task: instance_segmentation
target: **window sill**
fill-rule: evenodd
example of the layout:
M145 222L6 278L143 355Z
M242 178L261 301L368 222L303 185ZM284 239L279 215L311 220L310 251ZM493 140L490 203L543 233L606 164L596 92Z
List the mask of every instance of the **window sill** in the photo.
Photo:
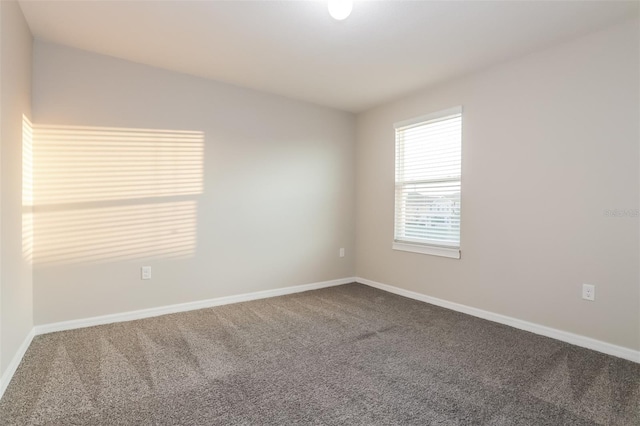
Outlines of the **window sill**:
M432 255L450 258L459 259L461 258L461 253L459 248L449 248L433 246L421 245L406 243L398 242L394 242L391 249L395 250L411 252L423 254Z

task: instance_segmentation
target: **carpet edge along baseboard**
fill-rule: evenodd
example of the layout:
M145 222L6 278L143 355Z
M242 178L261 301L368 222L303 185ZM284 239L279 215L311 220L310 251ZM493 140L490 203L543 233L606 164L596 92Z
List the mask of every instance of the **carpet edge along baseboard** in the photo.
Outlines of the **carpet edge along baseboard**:
M39 325L33 327L12 359L0 380L0 397L1 399L30 344L35 336L43 334L140 319L242 302L286 295L352 283L358 283L399 295L512 327L631 361L640 363L640 351L605 342L584 336L472 307L440 299L360 277L345 278L235 295L126 312Z
M356 276L356 282L385 291L466 314L526 331L613 356L635 362L640 364L640 351L569 332L512 317L433 297Z

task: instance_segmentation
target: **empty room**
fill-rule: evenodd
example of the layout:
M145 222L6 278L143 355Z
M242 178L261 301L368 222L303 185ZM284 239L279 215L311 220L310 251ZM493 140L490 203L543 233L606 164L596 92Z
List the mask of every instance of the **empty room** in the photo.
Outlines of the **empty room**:
M640 425L640 2L632 1L375 1L0 0L0 425Z

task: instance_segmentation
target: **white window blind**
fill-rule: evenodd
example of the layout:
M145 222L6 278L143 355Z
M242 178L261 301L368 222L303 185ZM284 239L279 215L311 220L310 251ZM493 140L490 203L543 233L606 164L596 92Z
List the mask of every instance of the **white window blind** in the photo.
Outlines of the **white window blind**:
M415 246L431 246L435 248L435 253L420 248L411 251L444 255L450 257L459 257L460 236L461 152L462 108L458 107L396 124L395 236L394 243L402 243Z

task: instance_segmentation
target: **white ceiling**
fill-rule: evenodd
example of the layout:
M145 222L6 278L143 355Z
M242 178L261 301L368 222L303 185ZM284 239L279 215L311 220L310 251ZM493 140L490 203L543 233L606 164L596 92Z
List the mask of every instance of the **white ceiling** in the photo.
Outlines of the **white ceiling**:
M335 21L328 14L325 1L44 1L21 0L21 5L33 35L37 38L134 61L354 112L358 112L408 93L481 68L638 16L639 2L513 1L487 2L467 1L357 1L351 16L344 21Z

